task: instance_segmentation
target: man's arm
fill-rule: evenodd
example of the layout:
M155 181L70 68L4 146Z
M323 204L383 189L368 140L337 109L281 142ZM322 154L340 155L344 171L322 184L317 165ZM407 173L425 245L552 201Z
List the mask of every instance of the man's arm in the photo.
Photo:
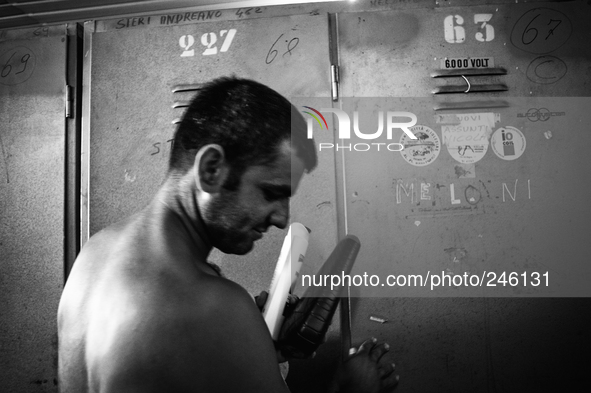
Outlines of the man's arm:
M394 373L395 367L394 363L388 362L385 356L389 349L389 345L385 343L378 344L377 339L372 338L365 341L358 347L351 348L347 357L339 369L335 379L335 388L337 393L343 393L390 392L394 390L398 383L398 376ZM255 299L257 307L262 310L269 294L264 290ZM291 352L286 355L277 350L277 355L280 362L287 360L285 356L290 356L297 358L303 358L305 357L301 354ZM298 301L297 297L290 297L288 301L293 308Z
M185 311L183 317L178 321L169 320L168 327L162 330L163 339L158 340L157 348L153 348L155 354L163 355L162 359L169 359L161 375L167 379L170 392L197 392L290 393L280 373L275 348L267 327L255 303L248 293L236 283L223 279L215 278L212 283L204 284L211 287L198 292L204 295L194 301L196 306ZM386 344L377 344L376 340L368 340L344 361L337 376L338 393L383 393L392 391L397 383L393 365L382 360L388 349Z
M205 294L199 299L195 299L196 307L192 310L187 310L184 316L186 320L183 335L175 349L178 353L176 357L179 367L173 374L181 391L265 393L288 393L289 391L281 376L273 343L263 318L249 294L240 286L227 280L216 278L206 285L210 287L198 292Z

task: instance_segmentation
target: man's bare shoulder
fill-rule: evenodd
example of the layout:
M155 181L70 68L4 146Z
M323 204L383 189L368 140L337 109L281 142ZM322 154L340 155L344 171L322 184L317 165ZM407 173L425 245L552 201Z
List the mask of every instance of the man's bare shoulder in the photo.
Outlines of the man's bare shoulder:
M155 305L154 312L158 314L173 310L172 319L159 318L157 314L153 316L159 320L153 325L157 329L162 329L166 330L175 326L188 326L186 339L204 341L206 336L216 337L227 334L233 336L246 326L252 329L253 333L263 339L271 342L269 335L259 310L250 294L242 287L236 283L222 277L201 273L188 277L183 277L183 281L174 287L160 288L165 298L162 303ZM225 340L233 340L230 336Z
M274 347L267 328L253 298L238 284L219 276L205 261L195 257L183 243L175 241L174 237L159 237L159 243L148 242L145 229L135 230L135 221L127 221L108 228L93 236L79 256L69 280L70 292L62 301L60 320L71 321L84 315L84 329L78 332L84 336L87 367L107 391L178 392L202 391L281 392L287 391L279 372ZM74 295L81 292L73 289L84 289L85 301ZM63 353L68 352L70 347L63 346Z
M206 313L213 312L219 312L221 307L249 313L260 314L251 295L240 285L223 277L212 274L199 274L192 278L197 285L191 288L191 296L186 298L186 304L189 313L192 313L192 309L197 303L201 311ZM214 268L208 267L210 270Z
M127 370L125 375L118 375L116 379L118 386L133 386L138 380L151 381L150 386L162 388L166 385L166 391L249 392L288 392L279 372L275 350L267 328L251 296L239 285L221 277L207 276L195 281L193 289L178 287L166 293L167 298L165 302L156 301L151 303L142 318L133 318L121 330L131 333L118 336L126 341L114 347L113 359L124 359L125 364L113 364L115 373L119 370Z

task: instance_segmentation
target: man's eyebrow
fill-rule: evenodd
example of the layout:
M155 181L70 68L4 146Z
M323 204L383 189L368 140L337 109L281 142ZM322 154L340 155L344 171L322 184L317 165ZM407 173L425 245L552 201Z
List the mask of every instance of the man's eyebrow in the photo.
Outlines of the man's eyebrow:
M289 197L293 196L292 195L292 191L291 186L287 185L270 183L262 183L261 187L266 190Z

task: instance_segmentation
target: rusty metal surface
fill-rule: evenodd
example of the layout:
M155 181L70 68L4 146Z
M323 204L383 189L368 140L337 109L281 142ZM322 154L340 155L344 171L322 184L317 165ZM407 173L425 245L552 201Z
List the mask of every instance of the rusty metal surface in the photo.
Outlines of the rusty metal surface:
M585 25L591 7L582 0L558 4L542 2L406 9L376 12L339 13L339 38L341 62L342 97L381 96L415 97L430 96L434 87L448 84L466 85L461 78L445 78L454 80L432 80L429 73L442 68L440 63L447 59L493 57L494 66L507 68L507 76L475 77L474 82L503 83L509 86L508 93L498 93L493 96L588 96L590 91L587 67L591 52L588 42L589 32Z
M585 44L591 37L584 15L588 15L591 7L584 2L496 4L375 12L344 13L339 15L341 97L389 97L394 108L417 113L419 124L433 131L440 143L439 153L423 164L399 153L363 154L345 154L344 166L346 174L339 187L346 187L348 224L350 233L367 234L371 245L359 254L385 265L396 256L398 271L414 271L440 267L453 270L462 265L464 270L482 269L490 259L503 259L503 267L525 268L533 264L555 266L563 256L582 264L584 249L580 235L588 229L589 210L583 199L589 187L580 181L589 170L589 160L577 158L585 155L588 100L558 97L591 97L588 68L591 63L591 47ZM498 157L491 148L469 158L454 152L459 146L445 142L444 127L437 115L482 114L500 117L487 126L486 146L492 145L491 135L501 127L513 127L523 132L528 148L522 158L511 160ZM462 91L469 88L468 79L473 85L504 84L508 91L431 96L434 88ZM539 295L581 295L582 283L567 289L572 276L566 274L556 292L540 291ZM500 67L507 70L507 75L461 76L462 69L473 70L479 63L483 71ZM432 78L432 72L456 70L460 77ZM583 184L583 193L564 193L570 184ZM356 100L340 103L345 110L354 108ZM423 199L421 188L436 189ZM503 290L496 297L520 292ZM465 190L476 192L480 196L463 195ZM552 230L541 224L553 221ZM562 246L545 250L553 242ZM583 142L572 145L574 138Z
M426 273L428 269L463 273L495 264L506 270L551 270L565 292L578 297L570 282L580 290L588 276L585 244L591 218L588 202L590 162L585 152L590 142L588 134L588 99L572 99L591 96L588 68L591 62L587 21L591 7L585 2L490 4L439 1L433 8L338 14L342 97L389 97L397 104L418 97L413 107L442 140L442 126L436 122L436 115L486 112L501 113L501 122L521 129L529 142L523 156L513 162L500 159L491 150L470 169L453 158L443 142L438 158L426 167L413 166L396 153L386 157L366 159L345 154L345 181L338 184L347 196L348 231L360 237L362 244L357 267L372 274ZM390 343L393 360L402 379L398 392L443 392L544 391L573 390L584 380L588 365L577 362L591 347L587 331L589 299L457 298L453 291L444 298L424 298L424 292L400 288L386 297L352 298L353 342L372 336ZM467 86L463 78L431 78L431 73L441 69L446 59L483 58L493 57L495 66L507 69L507 75L467 77L474 84L503 83L510 89L505 92L448 95L432 98L432 90L439 86ZM465 40L456 44L445 40L445 18L462 16ZM491 14L490 25L494 27L495 39L488 42L476 41L476 33L484 33L482 25L474 23L474 15ZM533 296L535 291L506 288L488 292L492 296ZM476 195L463 193L469 186L483 190L482 199L473 206L468 201ZM556 28L553 33L532 21L538 14L533 9L543 9L539 16ZM430 200L421 200L421 183L430 183L433 191ZM548 358L554 359L552 374L557 378L547 379L545 369ZM458 204L452 204L449 188L454 184ZM563 268L574 261L580 265L577 271ZM536 97L516 105L515 97ZM557 116L540 114L546 106ZM508 196L509 185L515 201Z
M416 149L407 139L404 152L369 149L366 140L353 139L347 142L359 147L359 151L346 152L348 231L360 237L362 245L355 271L379 275L383 280L390 274L442 274L482 274L486 272L551 272L553 285L536 287L524 284L455 288L430 290L430 283L424 287L359 287L359 296L492 296L591 296L587 278L591 276L585 238L591 231L591 209L585 200L591 189L584 179L591 171L591 162L586 157L591 138L585 127L591 120L588 109L591 105L591 98L518 98L508 97L509 108L479 109L471 110L463 117L474 121L463 129L483 129L472 133L476 137L489 138L484 143L456 143L448 120L458 117L456 112L434 114L431 99L391 98L380 107L363 105L364 98L345 100L344 110L356 108L363 117L360 130L375 130L377 114L371 111L394 109L416 113L420 127L415 129L418 136L429 135L427 142L418 141ZM513 156L498 146L504 133L510 133L516 142ZM402 141L402 131L397 129L391 142ZM436 145L427 146L436 134ZM522 150L517 144L525 142ZM493 275L486 275L487 283ZM568 192L574 186L578 191ZM488 114L491 123L484 119Z

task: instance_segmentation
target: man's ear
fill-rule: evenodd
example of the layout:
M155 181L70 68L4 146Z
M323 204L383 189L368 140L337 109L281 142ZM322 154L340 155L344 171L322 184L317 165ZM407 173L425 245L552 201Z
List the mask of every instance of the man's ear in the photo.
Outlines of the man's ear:
M195 180L198 188L208 193L213 193L218 192L221 187L225 182L229 172L229 167L225 157L224 148L217 144L209 144L202 147L197 153L195 157L194 168Z

